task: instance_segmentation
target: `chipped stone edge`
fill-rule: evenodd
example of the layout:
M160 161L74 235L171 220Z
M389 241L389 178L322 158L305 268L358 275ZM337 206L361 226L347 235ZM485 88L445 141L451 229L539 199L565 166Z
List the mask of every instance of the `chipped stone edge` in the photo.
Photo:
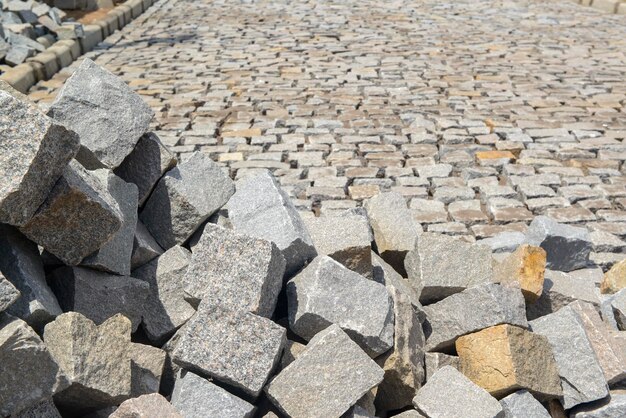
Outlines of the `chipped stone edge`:
M119 30L147 11L153 5L159 0L129 0L109 11L105 17L95 21L88 25L84 25L84 38L69 40L59 40L44 51L30 58L24 63L18 65L0 75L0 79L6 82L19 91L26 94L30 88L40 81L48 80L63 68L68 66L85 54L91 51L117 30Z

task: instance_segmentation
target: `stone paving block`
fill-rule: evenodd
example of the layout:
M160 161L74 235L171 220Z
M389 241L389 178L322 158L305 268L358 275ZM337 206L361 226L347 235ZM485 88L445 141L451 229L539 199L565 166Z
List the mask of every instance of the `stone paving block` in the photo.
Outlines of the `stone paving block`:
M615 264L609 271L605 273L600 287L600 291L604 294L613 294L617 292L626 287L626 259Z
M50 282L53 290L59 301L60 305L65 312L71 311L80 313L98 325L103 323L111 317L119 313L124 315L132 322L132 331L135 332L141 322L145 303L149 293L149 285L143 281L127 276L119 276L79 267L62 267L52 272L53 278Z
M136 397L146 394L155 393L159 391L160 382L166 358L166 352L159 348L137 343L130 343L131 374L131 397Z
M523 244L501 262L494 266L494 281L503 284L510 283L514 281L519 283L523 294L527 304L532 304L541 296L544 285L544 278L546 262L546 251L539 247L535 247Z
M86 57L66 82L48 111L48 115L61 124L79 134L81 147L76 159L90 169L102 167L113 168L119 166L127 155L131 153L140 137L147 131L154 113L146 103L121 80Z
M201 303L194 317L182 328L179 340L172 354L173 361L185 369L203 376L207 376L240 389L250 396L257 397L279 360L286 340L285 329L269 320L246 312L229 311L219 306Z
M465 376L497 398L506 396L520 389L527 389L536 396L544 400L555 398L559 398L562 394L561 384L555 360L552 354L552 349L546 337L532 333L522 328L504 324L491 327L461 337L456 340L456 350L459 356L461 366L460 370Z
M345 216L328 216L304 219L305 224L318 254L328 256L348 268L366 277L372 277L371 244L370 228L367 217L356 215L347 215Z
M150 340L157 343L172 334L188 320L192 317L195 312L194 308L185 300L184 285L183 279L191 260L191 253L185 248L175 245L159 257L133 271L133 277L145 282L149 285L149 291L142 310L143 329Z
M8 308L7 313L16 316L25 321L37 330L63 312L62 311L54 294L46 282L44 267L37 246L26 238L14 227L0 224L0 272L7 278L0 281L2 289L2 311Z
M626 290L619 290L610 300L610 305L613 310L614 317L620 330L626 330Z
M37 403L28 407L13 415L11 417L20 418L62 418L52 399L49 399L42 402Z
M131 270L131 259L135 232L137 225L137 186L126 182L108 170L96 170L91 172L105 187L116 202L122 214L122 224L119 230L95 253L84 259L80 264L88 267L121 275L129 275Z
M577 408L571 415L572 418L609 418L623 416L626 414L626 394L621 392L613 393L613 391L608 399L596 402Z
M222 388L199 376L191 372L181 371L177 377L171 401L173 406L177 408L183 417L207 417L218 416L226 418L251 418L255 411L255 406L241 399Z
M552 219L542 216L534 218L527 233L527 242L532 245L542 247L547 252L547 268L566 272L585 267L589 259L589 254L591 250L591 243L588 231L586 229L560 224Z
M514 252L518 247L524 243L525 239L525 234L518 231L512 231L510 232L502 232L491 237L477 241L478 244L484 245L490 247L494 253L507 253Z
M256 176L238 182L236 192L229 201L227 206L230 220L236 232L257 238L272 241L282 252L286 262L285 275L292 275L302 268L306 263L315 257L316 253L312 240L303 221L285 192L281 189L273 176L268 171Z
M42 114L35 106L16 97L4 90L0 90L0 135L3 139L0 160L0 176L6 181L0 192L0 222L18 226L26 224L35 213L62 174L66 166L78 151L79 140L76 134Z
M538 401L526 390L520 390L500 400L500 403L504 411L504 418L550 418L550 415L543 405Z
M457 416L481 418L490 417L494 418L503 416L503 409L496 399L483 389L473 383L457 370L450 366L445 366L434 374L431 378L416 394L413 403L419 411L430 417L450 417Z
M116 201L98 179L79 164L73 160L69 165L46 199L29 222L19 229L26 236L69 265L77 265L88 255L102 247L122 226L123 215Z
M189 267L183 278L186 299L197 305L201 299L208 304L219 304L229 309L247 311L269 318L273 313L283 282L285 267L285 259L276 245L272 242L243 235L213 224L207 224L198 242L194 247Z
M417 233L422 230L414 221L403 197L399 193L390 192L378 195L370 199L364 204L371 224L378 252L382 258L401 274L405 276L404 259L408 252L414 249Z
M581 319L571 307L566 306L556 312L529 322L532 332L545 336L552 347L563 389L563 398L562 402L565 409L569 409L579 404L601 399L608 395L608 387L602 370L587 336Z
M164 418L183 418L184 416L162 396L156 392L152 394L147 394L131 399L124 401L108 418L130 418L128 417L145 418L155 417Z
M163 175L177 164L177 160L174 154L165 146L154 132L148 132L141 137L130 154L124 160L113 172L125 181L136 185L138 189L138 203L140 207L145 203L154 187Z
M398 290L409 298L411 303L418 313L421 322L425 320L425 315L422 309L422 305L419 301L419 295L406 279L404 278L398 273L378 255L372 251L371 255L372 259L372 264L373 280L384 285L389 290L390 294L394 295L394 289Z
M164 249L183 244L195 231L200 225L224 205L234 193L234 184L223 172L219 166L203 154L195 153L187 159L165 174L157 184L140 215L140 219L156 240Z
M516 325L523 327L527 327L524 298L520 288L513 285L507 286L501 286L497 284L485 284L472 287L434 304L423 307L427 317L424 327L426 339L426 351L443 351L452 347L458 337L492 326L502 324Z
M428 381L436 371L446 366L450 366L460 371L461 367L460 360L458 356L454 356L442 353L434 352L426 352L425 355L425 363L426 381Z
M49 350L36 333L23 321L4 313L0 313L0 361L3 366L3 372L0 376L0 415L5 416L14 415L18 416L19 411L23 410L49 398L56 393L67 388L69 384L67 377Z
M149 232L142 222L138 221L134 235L132 255L131 256L131 270L134 270L144 265L155 258L163 254L163 250Z
M475 285L492 282L493 276L491 250L486 246L471 244L448 236L429 233L419 234L416 243L415 248L408 252L405 259L405 266L411 286L418 292L421 302L426 304L436 302Z
M131 322L122 315L115 315L99 326L79 313L69 312L59 316L45 327L44 340L52 356L67 376L71 386L55 396L55 403L63 413L66 408L74 413L83 413L118 404L131 396L131 371L130 342Z
M309 340L329 325L338 324L364 350L374 358L394 346L394 319L393 302L389 293L383 285L367 279L357 273L351 271L327 256L319 256L287 284L287 292L290 329L304 339Z
M311 339L306 348L295 361L277 375L267 386L266 392L272 403L289 416L307 417L322 416L341 416L365 394L383 380L384 371L372 360L336 325L331 325Z

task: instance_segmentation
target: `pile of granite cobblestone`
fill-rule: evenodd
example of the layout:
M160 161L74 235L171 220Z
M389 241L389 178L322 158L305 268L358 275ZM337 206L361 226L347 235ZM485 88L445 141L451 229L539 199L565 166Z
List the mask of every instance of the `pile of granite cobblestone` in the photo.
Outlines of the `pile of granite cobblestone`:
M421 230L403 196L396 192L381 193L366 200L362 207L315 217L301 214L270 172L254 172L233 182L226 168L199 151L179 160L149 128L154 112L124 82L86 58L65 84L45 114L25 96L0 83L0 327L0 416L5 417L461 417L625 417L626 395L620 389L626 381L626 261L617 263L605 273L590 262L593 242L587 229L563 224L545 216L536 216L525 233L506 233L475 242Z

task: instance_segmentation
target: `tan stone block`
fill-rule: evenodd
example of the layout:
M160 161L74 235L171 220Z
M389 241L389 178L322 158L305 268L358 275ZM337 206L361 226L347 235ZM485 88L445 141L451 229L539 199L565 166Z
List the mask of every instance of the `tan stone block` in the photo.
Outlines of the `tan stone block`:
M514 282L514 281L519 283L527 304L533 303L541 296L544 283L544 277L546 266L546 253L544 249L537 247L524 244L500 263L494 266L494 281L503 284Z
M549 399L559 397L562 393L559 375L550 344L546 337L532 333L520 327L505 324L484 329L478 332L460 337L456 342L456 347L461 365L461 370L469 379L489 392L494 396L500 398L521 389L526 389L541 399Z
M626 287L626 258L614 265L609 271L604 274L604 278L602 282L600 287L601 293L606 294L613 294Z
M370 198L380 193L380 187L377 185L357 185L353 186L349 186L349 192L351 199L356 200L361 200Z

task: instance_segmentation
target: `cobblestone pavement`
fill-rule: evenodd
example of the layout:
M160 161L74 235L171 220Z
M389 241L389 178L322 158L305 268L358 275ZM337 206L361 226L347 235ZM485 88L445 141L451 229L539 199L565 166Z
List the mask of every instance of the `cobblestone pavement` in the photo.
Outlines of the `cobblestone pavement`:
M626 249L626 181L624 164L626 153L626 16L612 15L565 1L428 0L378 1L373 0L261 1L162 0L147 13L108 39L105 45L88 55L127 81L158 111L153 129L181 155L199 149L228 167L235 178L257 169L272 169L303 210L327 212L360 205L362 200L382 191L394 190L403 194L424 229L480 239L505 230L523 230L533 215L547 214L563 222L585 224L593 232L596 263L606 267ZM34 87L29 96L47 104L73 67Z

